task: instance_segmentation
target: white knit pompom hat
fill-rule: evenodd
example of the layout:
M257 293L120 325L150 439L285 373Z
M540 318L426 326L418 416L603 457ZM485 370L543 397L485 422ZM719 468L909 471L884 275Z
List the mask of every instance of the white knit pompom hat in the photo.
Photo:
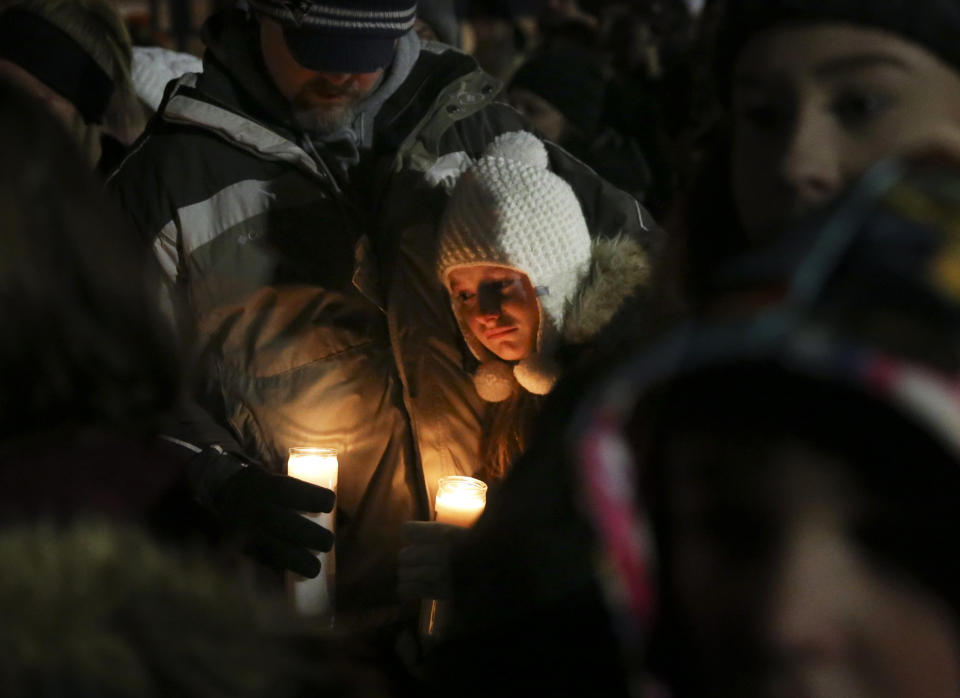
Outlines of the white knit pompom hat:
M542 142L530 132L518 131L500 135L493 141L479 160L464 171L455 186L441 222L437 271L445 288L449 289L449 274L453 269L481 264L507 267L526 274L536 291L540 307L540 319L536 352L513 366L513 377L528 391L539 394L550 392L556 380L556 368L551 356L567 305L574 295L590 264L591 241L580 204L569 184L548 170L548 155ZM480 396L489 401L499 401L508 397L512 389L507 365L483 346L462 321L453 307L468 345L481 364L475 376L475 382Z

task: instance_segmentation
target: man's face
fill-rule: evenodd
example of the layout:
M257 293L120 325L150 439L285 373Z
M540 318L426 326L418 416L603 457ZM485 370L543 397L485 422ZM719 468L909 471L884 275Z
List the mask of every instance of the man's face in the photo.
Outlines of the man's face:
M291 105L298 124L305 130L318 133L330 133L350 123L354 115L356 105L373 90L383 74L383 70L367 73L336 73L311 70L297 63L286 44L281 24L271 18L260 17L261 52L268 72L278 90Z
M808 210L832 198L879 159L922 147L946 145L955 147L960 131L960 74L920 45L879 30L836 23L785 25L759 34L745 45L735 66L731 96L734 121L732 165L732 188L741 223L752 240L761 241Z

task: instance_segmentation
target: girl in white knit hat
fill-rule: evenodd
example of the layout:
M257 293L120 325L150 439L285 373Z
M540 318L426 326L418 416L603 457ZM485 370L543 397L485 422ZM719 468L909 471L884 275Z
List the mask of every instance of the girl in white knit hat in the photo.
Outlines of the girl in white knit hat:
M623 237L592 241L577 197L565 181L548 170L548 155L541 141L528 132L512 132L498 137L475 163L461 156L453 174L432 178L453 190L439 229L438 270L466 344L476 363L473 379L479 395L490 403L482 429L479 478L491 483L500 479L522 450L543 396L550 392L566 364L581 355L613 317L625 299L638 290L648 278L647 254L638 242ZM399 556L398 591L402 597L448 598L452 592L449 567L450 551L464 531L438 522L409 522L405 528L406 545Z
M539 405L537 397L549 393L562 370L561 356L575 358L611 319L624 300L646 281L648 274L647 255L638 242L624 238L592 241L578 200L568 183L548 170L548 155L541 141L526 131L501 135L476 162L469 164L459 178L446 181L453 190L439 230L438 270L467 345L478 363L473 379L480 396L492 404L483 436L482 477L498 479L522 448L529 421Z
M472 378L480 396L491 403L485 417L481 439L480 470L474 475L490 483L500 479L522 450L543 395L549 393L567 363L582 354L623 304L648 278L647 254L638 242L623 237L592 241L577 197L565 181L548 170L548 155L541 141L527 131L500 135L475 163L460 157L459 171L436 179L453 191L439 229L438 271L467 346L477 365ZM409 522L404 530L408 545L400 553L398 593L405 597L446 598L450 595L449 552L463 532L459 528L435 522Z

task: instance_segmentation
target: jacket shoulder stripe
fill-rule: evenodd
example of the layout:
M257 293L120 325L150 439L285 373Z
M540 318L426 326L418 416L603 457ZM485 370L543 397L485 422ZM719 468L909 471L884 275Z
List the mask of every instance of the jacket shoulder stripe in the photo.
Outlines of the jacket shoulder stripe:
M185 254L191 254L216 238L223 232L242 222L267 211L271 206L273 198L266 188L270 181L254 180L245 180L231 185L221 190L206 200L189 205L178 210L179 226L183 236L183 246Z
M229 110L179 93L170 99L162 115L166 121L202 127L217 133L226 140L237 144L262 156L297 165L314 174L320 174L316 164L304 150L286 138L244 117Z
M179 255L176 243L176 228L175 223L171 221L164 226L154 240L153 245L154 253L159 262L161 267L165 273L170 279L176 281L179 267Z
M177 211L184 253L191 254L229 230L267 212L274 212L281 208L290 208L317 202L318 189L301 175L290 173L271 180L245 180L229 185L203 201L183 207Z

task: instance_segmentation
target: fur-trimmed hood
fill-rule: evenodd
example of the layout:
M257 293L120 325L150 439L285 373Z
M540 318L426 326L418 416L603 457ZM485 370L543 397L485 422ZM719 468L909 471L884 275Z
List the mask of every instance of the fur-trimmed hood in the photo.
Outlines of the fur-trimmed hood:
M588 274L581 283L574 297L565 310L563 325L561 329L561 342L570 345L580 345L590 342L609 324L626 299L646 287L650 274L649 254L638 241L622 236L609 239L595 239L591 248L591 265Z
M551 391L565 365L571 357L579 356L611 321L627 299L645 288L650 277L649 254L639 242L625 236L592 240L589 271L580 282L576 291L565 307L562 324L555 340L540 347L540 351L514 365L494 357L481 363L473 377L479 395L487 401L497 402L507 398L512 392L516 383L529 392L542 395ZM462 326L464 332L470 331Z

